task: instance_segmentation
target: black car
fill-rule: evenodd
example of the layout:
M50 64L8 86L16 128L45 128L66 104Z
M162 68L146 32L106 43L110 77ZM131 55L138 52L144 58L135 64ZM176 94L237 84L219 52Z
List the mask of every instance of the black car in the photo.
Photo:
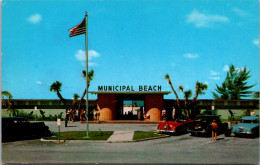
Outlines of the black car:
M23 118L21 117L3 117L2 120L2 142L30 139L39 138L50 136L52 135L52 134L49 129L50 128L43 123L45 122L29 122Z
M211 123L212 123L214 119L215 121L218 125L218 134L222 134L226 132L228 128L228 123L222 123L219 117L220 116L212 115L201 115L197 116L193 125L190 130L188 130L191 134L192 135L199 134L203 134L209 136L210 136L212 132L212 128Z

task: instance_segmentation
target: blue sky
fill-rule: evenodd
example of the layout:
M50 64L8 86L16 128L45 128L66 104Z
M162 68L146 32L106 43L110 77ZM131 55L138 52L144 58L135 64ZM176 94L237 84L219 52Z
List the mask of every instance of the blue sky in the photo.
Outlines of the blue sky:
M163 76L168 72L175 88L182 84L185 90L190 89L194 91L196 81L207 83L208 89L205 95L201 95L198 99L210 99L217 84L221 84L225 78L228 65L233 64L238 68L246 67L251 70L251 77L248 85L257 84L252 90L259 91L259 2L255 0L195 0L163 0L159 1L151 0L81 0L37 0L33 1L27 0L9 0L2 3L2 90L9 90L15 99L57 99L57 95L49 91L50 85L57 80L63 83L61 94L68 99L72 98L74 93L82 94L86 84L80 72L85 68L84 54L85 48L85 34L70 38L68 30L78 24L85 17L85 11L88 11L88 33L89 69L93 69L96 74L91 84L89 91L97 91L99 85L130 85L136 87L140 85L161 85L163 91L172 91ZM172 93L164 97L168 100L176 97ZM89 95L89 99L95 99L97 95ZM183 98L180 92L178 97Z

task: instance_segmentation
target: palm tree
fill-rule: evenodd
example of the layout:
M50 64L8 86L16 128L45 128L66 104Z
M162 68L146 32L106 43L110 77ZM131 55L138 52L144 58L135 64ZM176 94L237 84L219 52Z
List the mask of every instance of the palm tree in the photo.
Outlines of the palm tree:
M88 84L87 85L89 86L87 86L89 89L90 83L94 78L94 71L92 68L88 73ZM81 105L86 94L86 89L85 89L80 99L79 104L79 109L81 109ZM86 70L84 70L83 69L82 74L85 80L86 78Z
M216 85L216 89L214 90L217 92L212 92L214 98L217 99L240 99L243 97L252 97L253 91L248 90L256 85L247 85L248 82L246 81L251 77L250 74L250 70L246 70L248 69L245 67L242 69L236 69L234 65L230 65L229 70L223 83L219 86L220 85Z
M73 102L74 108L78 102L79 95L75 93L73 96Z
M3 106L6 106L7 107L7 111L9 114L9 116L17 116L19 112L18 110L13 108L12 105L12 101L11 99L13 98L12 94L8 91L2 91L2 96Z
M259 91L257 91L253 93L252 98L256 99L259 98L260 98L260 94Z
M194 103L198 97L200 95L202 95L206 93L202 91L207 90L208 86L207 84L203 83L197 81L196 84L195 90L195 94L192 102Z
M183 108L181 106L179 101L178 96L171 83L170 78L168 74L167 75L166 73L165 78L171 86L172 89L175 94L177 99L177 103L181 113L181 109L184 109L184 111L185 115L189 118L192 118L196 116L199 112L197 108L197 106L196 101L199 95L206 94L202 91L207 90L208 86L207 84L203 83L197 81L196 83L195 90L195 94L192 101L190 103L189 99L192 95L192 90L184 91L184 87L180 85L178 88L179 91L184 94L185 103ZM181 115L180 113L179 115Z
M168 80L168 84L169 84L176 97L177 105L178 106L174 106L175 112L175 117L176 119L180 117L181 117L182 113L181 112L181 108L180 101L178 95L175 90L172 84L169 74L167 74L164 76L165 80Z
M2 91L2 97L3 105L4 105L9 109L10 109L12 104L11 101L12 97L13 98L12 94L8 91Z
M175 90L172 84L169 74L167 74L164 76L165 80L168 80L168 84L169 84L176 97L177 103L178 108L182 107L180 105L180 103L178 95Z
M192 91L191 90L185 91L184 92L184 87L180 85L178 88L179 91L183 94L184 94L184 100L185 98L184 105L184 112L187 117L190 118L190 112L189 103L189 99L192 95Z
M197 81L196 83L195 90L195 94L192 101L191 105L191 109L190 118L192 119L200 113L199 109L198 108L198 103L197 105L196 101L199 95L202 95L206 93L202 91L207 90L208 86L207 84L203 83Z
M61 92L62 83L58 81L55 82L53 82L53 83L50 87L50 91L52 92L56 92L58 97L59 97L59 98L63 103L65 107L66 108L67 108L67 104L66 106L67 100L63 98L60 92Z

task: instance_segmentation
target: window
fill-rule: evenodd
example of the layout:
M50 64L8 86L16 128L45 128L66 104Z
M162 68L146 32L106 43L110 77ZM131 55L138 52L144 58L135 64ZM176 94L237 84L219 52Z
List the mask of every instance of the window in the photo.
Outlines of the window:
M61 101L59 100L54 100L56 101L52 101L52 105L61 105Z
M40 101L40 105L49 105L49 101Z
M29 105L37 105L37 101L29 101Z

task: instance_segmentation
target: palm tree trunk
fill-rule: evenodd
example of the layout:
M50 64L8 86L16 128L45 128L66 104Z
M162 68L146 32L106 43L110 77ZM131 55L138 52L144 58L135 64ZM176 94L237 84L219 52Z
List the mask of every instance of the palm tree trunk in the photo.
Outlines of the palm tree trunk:
M86 88L83 93L79 102L79 111L81 109L81 105L86 94Z
M186 117L190 118L189 110L188 103L189 100L187 99L185 99L185 111Z
M169 83L171 87L171 88L175 95L176 96L177 104L178 107L181 108L179 99L177 94L173 87L173 86L170 80L169 79Z
M61 93L57 90L57 95L63 103L65 107L66 110L67 108L67 103L66 105L67 101L67 100L62 97Z
M174 93L176 97L177 103L177 107L175 107L175 118L179 118L181 115L181 107L178 95L174 89L172 84L169 78L168 80L169 85L170 83L171 88Z
M196 100L198 96L198 93L197 90L192 101L194 103Z

